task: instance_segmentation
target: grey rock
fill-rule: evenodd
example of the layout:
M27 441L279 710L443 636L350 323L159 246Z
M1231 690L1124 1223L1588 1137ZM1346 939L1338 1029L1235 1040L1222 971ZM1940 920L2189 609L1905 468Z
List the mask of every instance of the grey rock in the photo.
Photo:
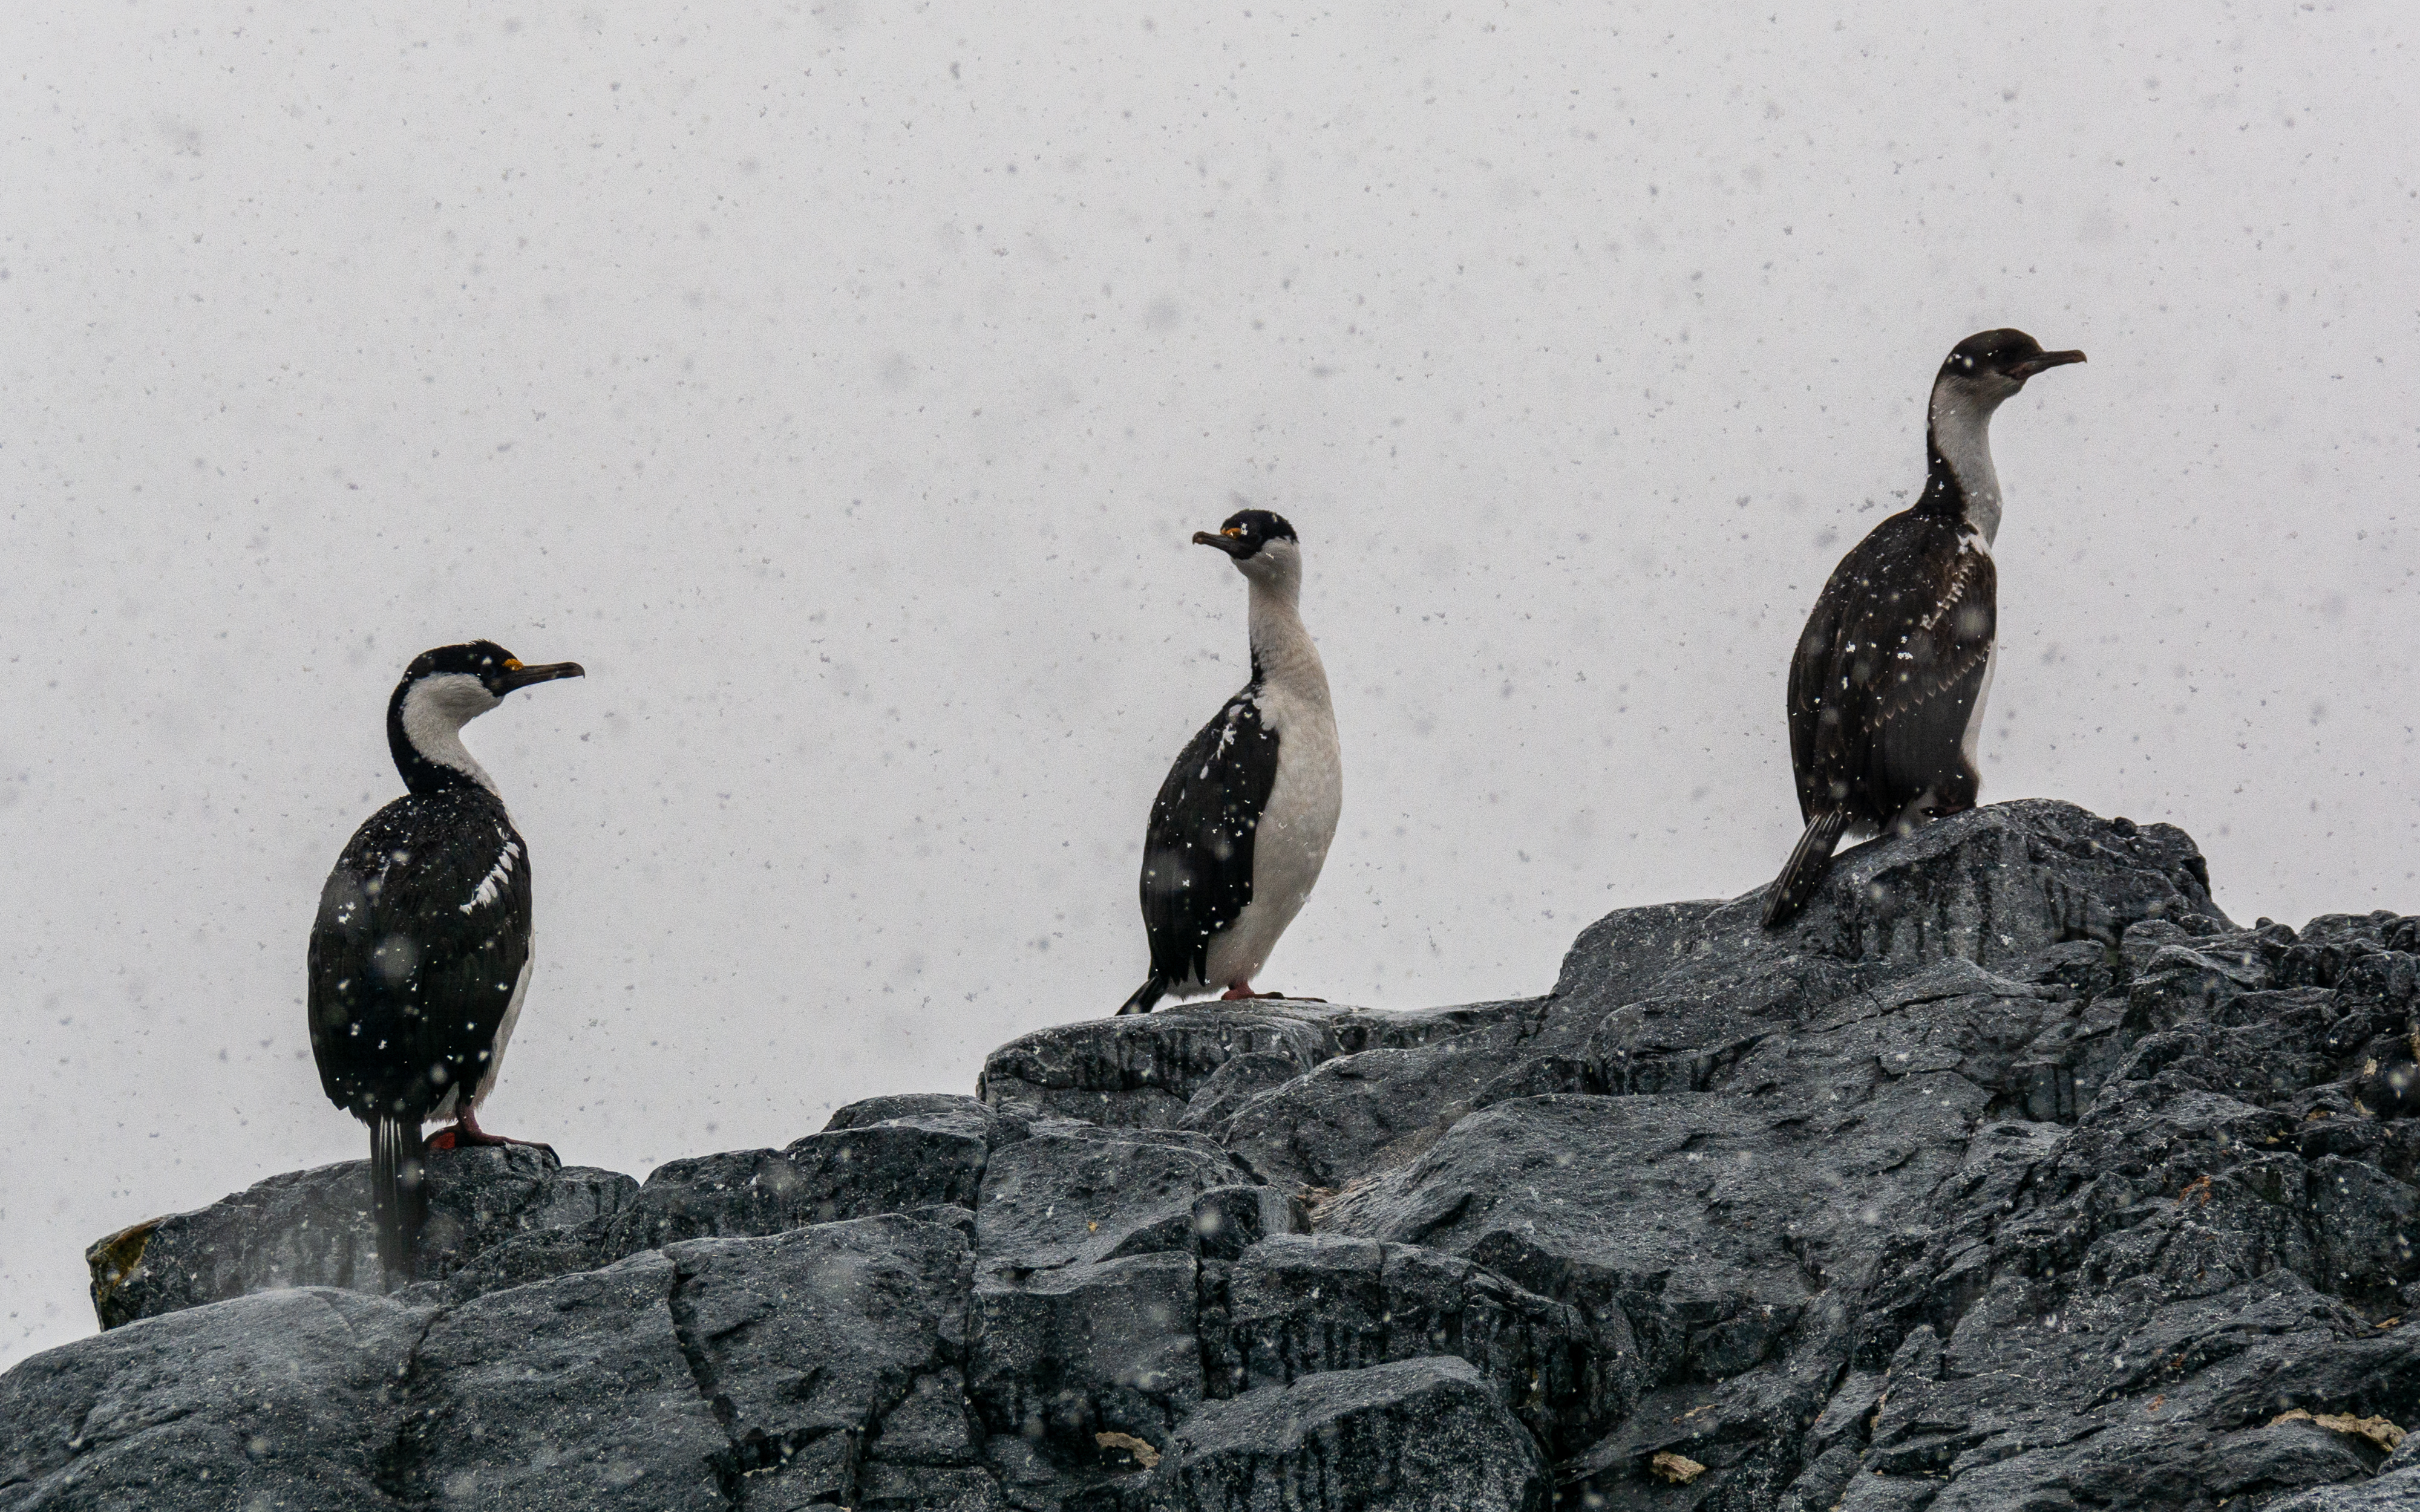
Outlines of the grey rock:
M1860 844L1838 858L1807 911L1786 934L1806 948L1845 959L1908 964L1954 956L1988 967L2071 939L2090 938L2114 946L2129 926L2146 918L2175 922L2194 933L2227 925L2210 896L2207 865L2189 837L2172 826L2103 820L2056 800L2028 800L1982 807L1924 826L1910 836Z
M200 1210L155 1219L100 1241L86 1252L96 1312L103 1328L252 1293L283 1288L328 1286L374 1290L382 1288L368 1206L367 1162L350 1162L275 1176ZM638 1184L621 1174L582 1167L564 1168L551 1151L527 1145L432 1151L427 1160L427 1213L419 1251L421 1279L442 1279L514 1236L575 1226L616 1213L629 1203Z
M674 1161L653 1172L612 1227L625 1254L694 1238L765 1236L801 1227L945 1204L973 1207L989 1156L991 1129L1001 1121L970 1112L919 1115L830 1130L801 1138L783 1150L740 1151Z
M864 1099L838 1109L828 1120L825 1133L891 1123L909 1123L927 1128L960 1129L978 1133L992 1149L1026 1136L1028 1120L970 1097L940 1093L908 1093Z
M2202 1458L2200 1474L2207 1489L2222 1498L2281 1487L2298 1488L2367 1478L2381 1455L2373 1449L2366 1455L2354 1446L2360 1442L2304 1421L2290 1421L2225 1436Z
M1107 1126L1173 1128L1185 1119L1190 1102L1230 1060L1246 1056L1274 1056L1306 1072L1326 1059L1373 1049L1408 1049L1468 1032L1518 1011L1520 1005L1487 1004L1419 1011L1369 1011L1288 1000L1211 1001L1171 1006L1151 1014L1099 1019L1036 1031L994 1051L986 1061L978 1090L991 1105L1077 1118Z
M341 1288L272 1290L145 1321L34 1356L0 1377L0 1507L62 1511L141 1506L165 1512L263 1506L333 1512L384 1504L380 1458L403 1414L390 1389L431 1312Z
M1923 1477L1888 1475L1875 1471L1854 1475L1840 1498L1835 1504L1838 1512L1920 1512L1933 1505L1942 1489L1938 1481Z
M1860 1455L1846 1443L1836 1443L1821 1451L1787 1487L1778 1504L1783 1512L1827 1512L1840 1504L1860 1467Z
M1810 1086L1803 1098L1754 1099L1686 1092L1631 1097L1551 1096L1509 1102L1471 1115L1410 1166L1385 1174L1330 1206L1329 1230L1462 1253L1533 1290L1575 1304L1599 1333L1601 1352L1644 1381L1680 1372L1707 1381L1735 1375L1786 1352L1823 1277L1854 1280L1876 1270L1885 1237L1916 1214L1930 1190L1962 1165L1968 1133L1987 1102L1982 1091L1947 1070L1890 1076L1869 1065L1861 1087Z
M399 1500L443 1507L716 1509L725 1506L722 1475L730 1445L682 1348L671 1305L676 1270L667 1257L650 1253L611 1266L483 1296L436 1316L413 1354L400 1388L407 1413L384 1475Z
M1361 1369L1311 1375L1205 1406L1185 1423L1152 1484L1087 1504L1172 1512L1544 1512L1552 1483L1535 1446L1472 1365L1450 1357L1415 1359Z
M1157 1444L1204 1396L1202 1357L1196 1335L1198 1260L1190 1253L1170 1252L1070 1265L1034 1273L1020 1282L980 1281L971 1310L970 1393L988 1431L1047 1442L1063 1460L1097 1459L1096 1433L1124 1433Z
M2267 1512L2420 1512L2420 1469L2407 1468L2381 1474L2373 1480L2351 1485L2323 1487L2268 1504Z
M1228 1323L1208 1382L1213 1396L1223 1397L1310 1375L1420 1357L1458 1356L1474 1365L1501 1400L1553 1457L1572 1453L1611 1424L1591 1331L1575 1309L1528 1291L1466 1259L1420 1247L1326 1235L1272 1237L1243 1254L1227 1279Z
M2408 1469L2420 1469L2420 1433L2407 1437L2379 1466L2379 1473L2382 1475Z
M1188 1100L1175 1126L1222 1135L1226 1122L1254 1098L1304 1075L1307 1069L1294 1054L1281 1051L1256 1051L1230 1057L1201 1084Z
M1308 1073L1257 1096L1226 1119L1222 1136L1230 1150L1262 1180L1291 1188L1331 1189L1359 1175L1401 1164L1429 1146L1470 1108L1481 1091L1499 1074L1519 1019L1414 1048L1370 1050L1328 1059Z
M1009 1512L1010 1505L995 1474L985 1469L940 1469L869 1464L852 1505L859 1512ZM761 1504L755 1488L751 1488L747 1504L752 1508Z
M622 1256L701 1237L764 1237L814 1222L828 1202L786 1152L768 1149L682 1158L665 1164L650 1173L633 1199L610 1227L613 1249Z
M712 1155L588 1189L509 1151L424 1281L391 1298L302 1289L209 1299L358 1266L367 1237L328 1173L301 1173L248 1207L95 1248L115 1295L183 1309L39 1358L0 1380L0 1505L243 1505L252 1492L299 1504L861 1505L893 1512L1130 1512L1171 1507L1526 1505L1554 1460L1563 1505L1608 1509L2030 1508L2408 1505L2420 1461L2281 1412L2420 1418L2420 1098L2394 1091L2420 1027L2420 918L2385 912L2237 929L2211 905L2199 857L2183 835L2036 802L1997 806L1854 851L1791 930L1764 934L1751 897L1621 911L1584 931L1548 997L1403 1014L1289 1002L1208 1003L1038 1031L993 1055L976 1099L909 1093L853 1103L790 1149ZM312 1459L257 1458L241 1424L304 1424ZM1668 1453L1704 1467L1680 1484L1655 1469Z
M1101 1257L1119 1258L1133 1255L1187 1251L1215 1261L1233 1261L1267 1237L1309 1232L1308 1215L1303 1204L1266 1185L1243 1184L1211 1188L1193 1198L1189 1208L1167 1211L1166 1216L1142 1226L1125 1229L1125 1236Z
M763 1237L818 1224L943 1206L974 1207L993 1143L1022 1138L1023 1122L995 1115L970 1098L918 1099L899 1117L829 1130L796 1141L784 1150L734 1151L672 1161L649 1175L616 1212L582 1224L520 1234L489 1249L448 1277L446 1295L456 1299L602 1266L644 1251L700 1238ZM860 1103L834 1118L872 1109ZM903 1104L911 1100L884 1098L876 1103Z
M632 1254L636 1248L619 1232L612 1216L566 1227L533 1230L513 1236L487 1249L449 1274L431 1301L459 1301L562 1275L600 1269Z
M811 1222L830 1222L939 1204L974 1208L992 1149L1015 1143L1009 1120L969 1113L918 1115L814 1134L793 1143L786 1152L806 1183Z
M1152 1014L1112 1017L1042 1029L995 1050L986 1060L978 1088L984 1101L996 1106L1023 1107L1112 1126L1173 1127L1192 1097L1232 1057L1247 1055L1277 1054L1306 1071L1336 1052L1327 1023L1349 1011L1278 1000L1174 1004Z
M1029 1273L1106 1259L1142 1232L1158 1228L1180 1235L1189 1231L1195 1201L1209 1191L1249 1183L1249 1176L1215 1146L1110 1134L1095 1129L1058 1129L1046 1124L1026 1139L1002 1149L985 1171L977 1210L977 1237L983 1273L1013 1280Z
M968 1467L978 1458L978 1434L965 1408L966 1316L973 1277L972 1250L958 1230L898 1215L819 1225L771 1238L701 1240L676 1245L666 1253L677 1272L669 1309L690 1371L730 1442L727 1470L750 1480L752 1504L767 1498L856 1504L874 1465L892 1467L884 1483L895 1486L914 1477L897 1467Z

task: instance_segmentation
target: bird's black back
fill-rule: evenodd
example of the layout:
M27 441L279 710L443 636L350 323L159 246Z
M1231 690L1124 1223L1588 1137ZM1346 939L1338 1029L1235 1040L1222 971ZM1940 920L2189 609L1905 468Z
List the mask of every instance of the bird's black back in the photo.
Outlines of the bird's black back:
M1985 677L1996 627L1996 574L1987 548L1956 515L1917 508L1887 517L1844 557L1823 590L1792 661L1788 698L1793 768L1804 818L1840 809L1857 827L1880 828L1928 789L1943 798L1946 811L1973 804L1976 777L1964 759L1962 737Z
M414 1127L458 1085L465 1100L483 1074L530 950L531 887L527 853L502 803L483 788L468 785L397 798L362 825L346 847L325 886L309 947L311 1041L325 1091L334 1103L368 1121L379 1111L399 1114Z
M1255 683L1240 692L1191 739L1165 779L1151 810L1140 886L1155 978L1171 985L1203 979L1210 939L1233 923L1251 899L1255 834L1275 782L1280 737L1262 722Z

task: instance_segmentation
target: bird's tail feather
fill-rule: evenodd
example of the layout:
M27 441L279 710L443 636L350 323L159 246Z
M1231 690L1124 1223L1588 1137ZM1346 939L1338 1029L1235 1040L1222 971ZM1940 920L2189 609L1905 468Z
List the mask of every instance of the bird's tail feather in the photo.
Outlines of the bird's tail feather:
M1811 819L1769 893L1762 924L1767 930L1778 927L1796 916L1807 902L1828 870L1831 858L1847 826L1849 815L1841 810L1820 812Z
M1118 1011L1118 1016L1149 1013L1165 993L1168 985L1158 974L1155 973L1144 981Z
M372 1119L371 1193L379 1255L385 1284L390 1290L412 1280L413 1253L421 1225L423 1167L416 1125L392 1114L382 1114Z

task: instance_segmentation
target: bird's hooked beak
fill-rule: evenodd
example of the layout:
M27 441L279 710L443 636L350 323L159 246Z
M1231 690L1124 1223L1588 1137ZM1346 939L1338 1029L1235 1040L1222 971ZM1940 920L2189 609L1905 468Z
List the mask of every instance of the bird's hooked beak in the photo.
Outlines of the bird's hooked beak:
M1251 544L1244 538L1239 530L1231 529L1221 532L1198 532L1191 537L1194 544L1210 546L1225 552L1233 558L1241 559L1252 550Z
M2047 351L2013 365L2007 371L2021 381L2051 367L2086 362L2086 356L2082 350Z
M530 666L508 660L496 682L504 693L548 681L584 676L584 669L575 661Z

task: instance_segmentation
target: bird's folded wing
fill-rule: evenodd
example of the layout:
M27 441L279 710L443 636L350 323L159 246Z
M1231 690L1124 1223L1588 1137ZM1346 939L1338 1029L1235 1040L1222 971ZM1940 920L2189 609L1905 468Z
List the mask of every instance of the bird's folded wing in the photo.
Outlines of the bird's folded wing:
M1194 736L1171 768L1155 802L1146 841L1140 895L1156 971L1171 982L1202 979L1209 939L1233 922L1250 900L1255 832L1275 782L1280 738L1263 723L1255 695L1249 689L1235 697Z

